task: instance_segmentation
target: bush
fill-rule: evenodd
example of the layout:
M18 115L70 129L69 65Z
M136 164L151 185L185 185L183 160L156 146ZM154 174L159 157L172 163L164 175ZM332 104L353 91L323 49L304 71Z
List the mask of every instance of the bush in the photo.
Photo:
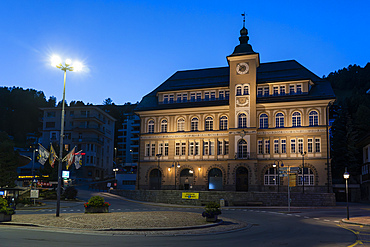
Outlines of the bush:
M202 214L203 217L214 217L216 215L220 215L221 213L220 205L218 203L214 202L210 202L206 204L205 210Z
M67 187L64 192L64 194L63 194L66 199L76 199L78 192L76 188L72 186L68 187Z
M7 215L11 215L15 213L14 209L13 208L9 208L8 205L8 204L7 200L1 197L0 198L0 213L3 213Z
M111 205L107 202L105 202L103 197L99 196L94 196L92 197L91 197L87 203L84 203L84 205L86 208L89 207L108 207Z

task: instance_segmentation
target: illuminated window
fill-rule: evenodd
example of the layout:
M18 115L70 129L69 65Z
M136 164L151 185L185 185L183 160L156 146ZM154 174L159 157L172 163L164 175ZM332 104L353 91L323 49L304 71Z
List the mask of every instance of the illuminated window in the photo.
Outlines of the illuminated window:
M228 118L226 116L222 116L220 119L220 130L227 130L228 126Z
M161 121L161 132L167 132L167 125L168 127L167 120L165 119Z
M238 158L244 159L248 158L247 146L247 142L243 139L241 139L238 144Z
M177 131L184 131L185 129L185 120L183 118L179 118L181 119L178 119L177 124Z
M300 127L301 125L301 114L298 112L294 112L292 115L292 126L295 127Z
M267 114L261 114L260 117L260 128L263 129L267 129L268 127L268 118Z
M284 114L282 113L277 113L275 119L275 126L276 128L280 128L284 127Z
M238 120L238 128L246 128L247 126L247 117L245 113L241 113L240 115L239 113Z
M316 111L311 111L309 114L309 125L312 126L317 126L318 124L318 112Z
M191 119L191 131L198 131L198 125L199 121L197 117L195 117Z
M208 131L213 130L213 118L211 117L207 117L205 120L205 130Z
M154 133L154 120L149 120L148 125L148 133Z
M264 179L264 185L277 185L278 183L278 179L279 179L278 175L277 168L270 168L265 172Z

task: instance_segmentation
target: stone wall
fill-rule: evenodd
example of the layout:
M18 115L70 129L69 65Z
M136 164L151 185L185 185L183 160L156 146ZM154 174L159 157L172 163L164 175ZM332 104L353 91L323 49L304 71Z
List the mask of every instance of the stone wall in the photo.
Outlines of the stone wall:
M288 196L287 192L243 192L221 191L191 191L169 190L137 190L133 191L125 190L113 190L112 193L126 197L126 198L140 201L186 205L194 205L201 206L210 201L220 202L221 198L225 200L225 204L231 206L246 206L250 205L255 206L255 205L262 206L287 206ZM291 206L335 206L335 193L311 193L293 192L290 194L291 200ZM182 199L182 192L199 193L199 199L197 200Z

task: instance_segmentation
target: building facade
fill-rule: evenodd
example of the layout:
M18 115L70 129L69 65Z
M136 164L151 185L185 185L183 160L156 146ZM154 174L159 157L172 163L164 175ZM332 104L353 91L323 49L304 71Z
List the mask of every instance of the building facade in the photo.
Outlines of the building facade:
M64 152L69 152L76 146L76 152L82 150L84 154L82 160L82 167L77 170L72 169L73 178L81 181L86 180L90 181L102 179L113 176L114 131L115 119L99 108L94 106L75 106L71 107L66 107L65 111L64 134L63 142L64 146ZM61 109L58 107L51 108L42 108L43 114L42 145L49 150L51 142L58 156L60 139Z
M320 78L294 60L266 63L260 63L259 53L254 52L250 44L247 29L243 27L240 33L240 43L231 55L227 56L228 67L182 71L178 71L153 91L144 97L136 109L141 121L140 138L139 189L178 189L201 190L258 191L283 191L287 189L288 177L279 177L279 167L300 167L293 191L331 192L331 179L328 152L328 123L327 118L328 106L335 96L329 82Z

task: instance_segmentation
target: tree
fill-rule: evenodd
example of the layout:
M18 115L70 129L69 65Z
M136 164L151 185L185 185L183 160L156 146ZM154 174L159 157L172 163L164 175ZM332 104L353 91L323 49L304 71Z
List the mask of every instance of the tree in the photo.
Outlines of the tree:
M114 105L114 104L111 98L108 98L103 101L103 105Z
M18 153L14 151L14 144L12 140L11 140L6 132L0 132L0 187L15 187L15 182L17 178L17 173L18 157L19 157Z

